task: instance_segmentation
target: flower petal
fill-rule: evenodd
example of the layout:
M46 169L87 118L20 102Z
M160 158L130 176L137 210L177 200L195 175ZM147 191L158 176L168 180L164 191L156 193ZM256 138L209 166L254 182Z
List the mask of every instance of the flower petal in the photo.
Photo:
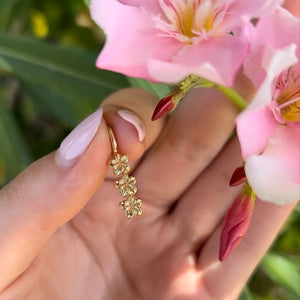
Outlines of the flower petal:
M253 1L245 0L238 0L234 1L231 1L232 3L229 10L235 11L233 12L237 15L247 16L248 20L249 20L253 18L259 18L265 15L269 14L279 6L277 5L279 5L285 1L283 0L251 0Z
M248 181L257 196L262 200L279 204L286 204L300 199L300 185L300 158L300 129L299 124L291 123L287 125L278 125L274 134L270 140L264 152L260 155L251 156L246 162L245 169Z
M280 73L289 67L293 65L298 61L295 53L296 49L296 45L292 45L281 49L275 49L270 46L260 47L254 50L249 56L246 60L244 66L244 73L253 81L256 86L260 86L259 89L254 98L248 107L245 112L256 109L262 108L270 103L272 99L272 83L275 78L280 75Z
M151 0L116 0L123 4L131 6L136 6L143 7L147 10L155 15L162 11L159 3L159 1Z
M205 78L222 85L228 86L232 86L235 75L241 64L245 56L247 49L247 45L239 40L230 35L222 36L211 37L206 40L202 40L195 44L186 46L169 62L153 59L149 61L148 68L151 75L155 80L170 83L175 83L181 80L190 74Z
M96 62L97 67L123 73L133 77L142 77L151 81L147 68L147 60L151 57L164 60L169 59L179 51L182 46L180 42L174 39L159 36L157 30L153 24L152 17L145 9L133 6L127 6L120 3L116 0L105 1L103 0L92 0L91 5L92 18L101 26L107 35L107 40L105 45Z
M265 108L248 112L246 111L238 116L236 121L237 131L238 136L241 147L243 160L245 161L252 155L260 154L265 148L277 125L277 123L270 108L266 106Z
M264 17L259 20L256 27L258 43L268 44L277 49L285 47L295 43L298 47L297 52L298 59L300 50L299 48L300 32L299 19L293 15L285 9L278 7L273 14Z
M278 7L273 13L260 19L258 22L252 37L251 49L244 64L244 73L252 80L256 87L258 87L268 75L270 81L283 70L296 62L295 52L299 58L300 49L299 44L300 34L299 19L295 17L286 10L282 8Z
M252 19L261 17L274 11L278 5L284 1L280 0L233 0L229 1L219 0L219 5L227 5L227 11L226 16L221 24L226 28L230 28L234 27L239 26L242 20L248 22Z

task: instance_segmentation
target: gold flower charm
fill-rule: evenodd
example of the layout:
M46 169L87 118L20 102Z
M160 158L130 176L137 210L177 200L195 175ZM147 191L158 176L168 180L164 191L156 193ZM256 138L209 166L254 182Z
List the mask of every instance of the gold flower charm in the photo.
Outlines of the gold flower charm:
M115 176L119 178L116 180L115 185L120 191L120 192L123 197L127 197L126 200L120 202L120 207L124 210L126 218L132 218L136 216L140 216L142 213L142 200L138 199L134 196L137 191L136 182L135 177L128 175L130 168L128 161L128 157L125 155L120 155L117 149L117 145L112 129L108 128L109 133L113 152L113 156L111 160L110 165L113 171Z
M133 218L134 216L138 216L142 215L142 207L141 209L142 204L142 200L140 199L135 198L135 196L129 196L128 198L120 203L120 207L125 211L125 215L129 218Z
M129 195L134 195L137 191L137 187L135 186L136 182L136 181L135 177L126 175L123 176L123 177L116 181L115 185L120 191L121 195L125 197Z
M122 176L129 173L130 169L130 167L128 163L128 158L126 155L122 155L122 156L118 153L117 152L111 161L110 165L112 168L115 175L116 176Z

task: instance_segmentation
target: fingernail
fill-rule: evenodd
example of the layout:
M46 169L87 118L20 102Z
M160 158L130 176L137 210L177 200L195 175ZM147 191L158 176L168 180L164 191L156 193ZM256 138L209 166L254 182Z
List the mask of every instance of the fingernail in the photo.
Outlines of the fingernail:
M137 132L139 141L142 142L144 139L146 135L146 131L145 127L142 122L136 115L129 111L125 110L120 110L117 112L120 117L134 126Z
M95 135L101 122L103 113L102 109L99 109L85 119L78 125L74 128L72 132L64 139L56 153L55 157L58 164L65 167L69 167L75 164L77 160L85 151L88 147Z

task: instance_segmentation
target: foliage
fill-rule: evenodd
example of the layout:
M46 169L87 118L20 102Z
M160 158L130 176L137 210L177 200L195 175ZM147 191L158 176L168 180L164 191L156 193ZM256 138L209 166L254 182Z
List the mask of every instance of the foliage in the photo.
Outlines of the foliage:
M94 63L104 38L99 28L89 19L88 0L51 0L47 1L27 0L0 0L0 7L0 179L0 183L4 184L14 177L32 161L54 150L70 129L97 107L108 94L130 85L145 88L160 97L169 92L169 88L163 85L153 85L143 80L129 79L122 75L96 69ZM300 241L297 230L300 224L300 211L298 207L291 216L269 254L265 256L240 298L245 299L263 300L272 299L293 300L300 296L299 257Z

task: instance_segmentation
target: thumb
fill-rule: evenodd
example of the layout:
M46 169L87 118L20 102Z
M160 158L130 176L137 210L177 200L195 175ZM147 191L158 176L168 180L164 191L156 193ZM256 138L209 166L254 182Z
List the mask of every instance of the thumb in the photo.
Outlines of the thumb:
M11 282L27 268L40 249L55 231L59 227L75 215L85 204L95 192L106 176L108 162L111 152L109 137L105 122L102 118L103 112L99 109L79 124L67 137L62 143L59 150L44 157L31 165L13 181L2 189L0 193L0 287L0 291Z

